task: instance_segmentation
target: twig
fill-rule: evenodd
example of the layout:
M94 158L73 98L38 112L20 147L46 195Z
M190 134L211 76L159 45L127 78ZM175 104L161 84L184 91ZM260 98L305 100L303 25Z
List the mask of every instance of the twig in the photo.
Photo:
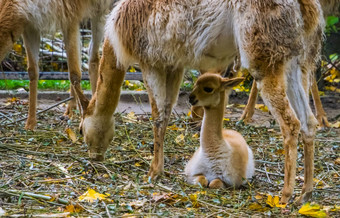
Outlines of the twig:
M44 195L37 194L29 192L24 192L16 190L1 191L0 189L1 192L8 194L12 194L26 196L34 198L41 199L45 200L49 202L49 201L53 200L53 197L48 196ZM55 200L59 203L64 204L66 205L69 204L69 201L65 199L59 198L58 198Z
M111 218L111 215L105 202L104 201L102 202L105 208L107 214L109 218Z
M56 107L65 102L72 100L75 97L70 97L57 103L47 108L36 113L36 115L40 114L49 110ZM26 120L28 118L27 116L23 118L12 122L5 125L9 125L19 122Z
M9 117L3 113L1 112L0 111L0 115L6 118L12 122L14 121Z
M269 183L272 183L271 179L269 177L268 173L266 169L266 166L264 166L267 178Z
M268 164L272 164L275 165L273 164L277 165L280 163L276 162L272 162L260 160L255 160L255 162Z
M254 170L261 173L263 173L271 175L279 176L284 177L284 174L276 173L267 172L262 170L256 169Z
M206 217L206 218L213 217L216 215L221 214L219 213L224 213L230 215L232 215L226 211L224 209L219 211L218 211L211 214Z

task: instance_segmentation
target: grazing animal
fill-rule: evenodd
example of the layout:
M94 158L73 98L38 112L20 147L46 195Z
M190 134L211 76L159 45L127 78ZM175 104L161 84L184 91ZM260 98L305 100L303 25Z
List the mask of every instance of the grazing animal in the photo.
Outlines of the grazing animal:
M222 188L226 185L237 187L241 185L244 179L248 179L252 177L254 173L254 164L253 153L240 133L230 130L223 129L223 121L225 109L225 104L227 93L235 86L244 80L244 78L224 79L219 74L206 73L199 77L189 98L190 102L193 106L200 106L204 107L204 112L203 123L201 129L200 146L188 163L185 170L189 183L194 184L200 183L203 186L207 186L211 188Z
M37 87L39 76L39 70L38 63L39 55L40 35L43 33L52 33L59 29L63 31L66 49L70 80L73 84L81 79L80 56L80 29L79 31L80 22L87 18L91 18L92 37L90 48L89 73L92 86L92 90L94 93L98 75L99 59L99 48L102 41L104 33L105 15L108 14L114 0L0 0L0 62L4 58L6 54L21 35L23 36L28 62L28 71L30 83L29 88L29 108L28 117L25 128L31 130L36 126L37 91ZM76 107L74 98L69 104L65 114L72 116L72 110ZM74 90L71 88L71 96L74 96Z
M118 3L107 20L105 37L96 93L89 102L79 89L75 89L83 108L81 126L85 142L89 145L89 157L101 161L114 135L114 119L113 114L118 104L121 86L128 66L139 61L152 108L154 140L154 155L148 175L155 180L164 170L164 154L163 150L164 136L172 109L176 101L185 69L199 69L205 71L220 71L228 66L239 52L242 67L247 68L255 79L264 101L279 124L281 129L285 153L285 175L281 203L287 203L293 193L295 182L298 134L301 132L305 153L304 184L299 202L307 201L311 196L313 188L314 154L314 139L317 122L311 110L308 100L309 76L299 63L314 62L318 59L322 35L323 23L321 7L318 0L229 0L125 0Z

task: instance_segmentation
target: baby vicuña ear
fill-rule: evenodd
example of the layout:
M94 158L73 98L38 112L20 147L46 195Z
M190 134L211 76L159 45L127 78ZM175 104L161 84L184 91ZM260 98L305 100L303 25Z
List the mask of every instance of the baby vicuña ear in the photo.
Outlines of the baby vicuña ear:
M222 82L222 87L225 89L231 88L235 86L236 86L243 81L244 81L245 78L243 77L235 77L237 78L227 79L223 79Z

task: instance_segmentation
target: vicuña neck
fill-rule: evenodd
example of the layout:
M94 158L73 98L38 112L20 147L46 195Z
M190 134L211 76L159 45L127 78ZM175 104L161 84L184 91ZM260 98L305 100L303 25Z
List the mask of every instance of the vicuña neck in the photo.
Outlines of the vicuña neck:
M208 147L210 146L214 146L214 142L218 141L223 140L222 132L223 126L223 121L225 109L225 92L221 92L220 98L220 102L217 106L213 107L204 107L204 114L202 126L201 131L201 140L203 148L203 149Z

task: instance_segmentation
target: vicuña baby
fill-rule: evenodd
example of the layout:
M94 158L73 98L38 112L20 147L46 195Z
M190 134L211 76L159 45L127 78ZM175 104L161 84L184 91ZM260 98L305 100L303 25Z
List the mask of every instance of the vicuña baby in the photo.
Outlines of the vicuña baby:
M217 74L207 73L199 77L189 98L190 103L194 106L204 106L204 112L203 122L201 130L200 146L186 166L185 171L189 183L194 184L200 184L203 186L211 188L221 188L226 187L226 185L238 187L242 184L244 180L252 177L254 173L254 166L253 153L240 133L232 130L223 129L223 120L225 109L225 100L227 102L228 90L240 83L244 78L240 78L229 79L223 78Z

